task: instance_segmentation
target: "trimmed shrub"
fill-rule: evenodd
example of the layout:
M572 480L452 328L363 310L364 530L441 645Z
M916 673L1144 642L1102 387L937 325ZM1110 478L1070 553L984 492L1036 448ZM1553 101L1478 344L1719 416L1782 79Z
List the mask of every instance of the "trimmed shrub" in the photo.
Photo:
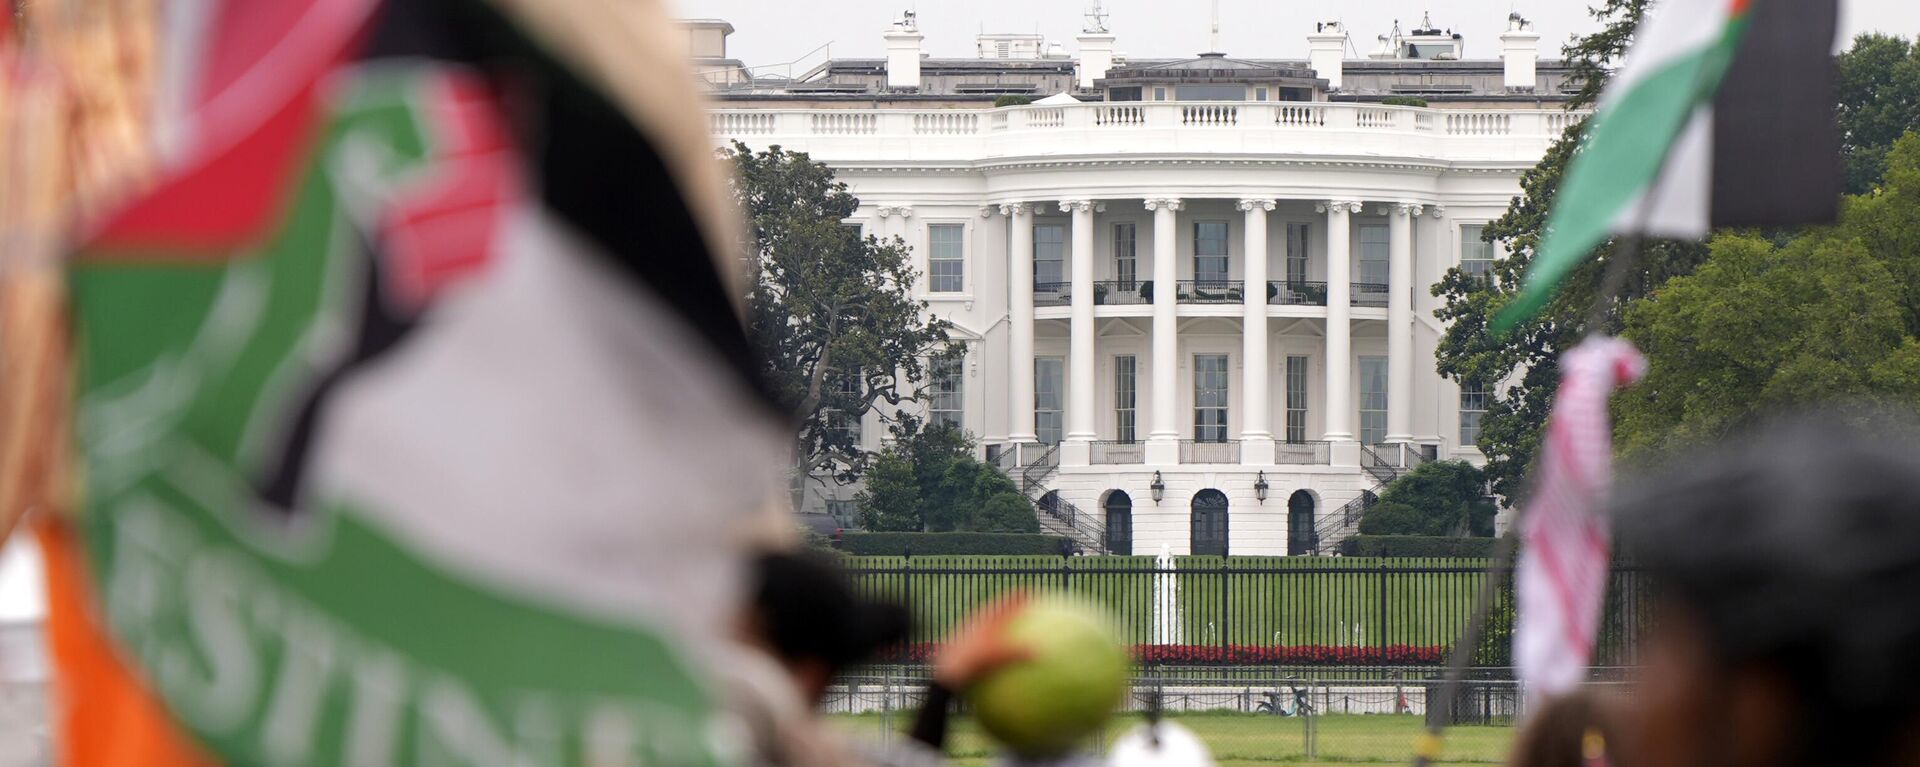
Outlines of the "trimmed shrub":
M1025 105L1031 104L1032 100L1029 96L1013 94L999 96L992 104L996 108Z
M1469 538L1434 536L1392 535L1355 535L1338 544L1338 551L1344 556L1370 557L1491 558L1497 538Z
M837 547L847 554L859 556L904 556L910 551L914 555L1059 555L1068 548L1067 539L1061 536L1009 533L921 533L882 532L878 533L843 533Z
M1428 101L1422 98L1405 96L1390 96L1382 100L1381 105L1386 106L1425 107L1429 106Z

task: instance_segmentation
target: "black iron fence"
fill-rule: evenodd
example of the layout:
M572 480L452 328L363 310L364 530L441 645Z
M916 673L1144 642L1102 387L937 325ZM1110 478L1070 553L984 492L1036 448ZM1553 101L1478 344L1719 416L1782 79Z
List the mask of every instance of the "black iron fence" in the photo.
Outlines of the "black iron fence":
M884 661L923 662L932 644L976 610L1012 590L1057 590L1095 601L1111 612L1142 665L1241 667L1434 667L1442 664L1472 612L1475 596L1488 573L1484 562L1452 559L1385 559L1297 557L1177 557L1163 563L1151 557L865 557L849 559L849 575L860 593L910 606L914 615L914 641ZM1647 580L1637 568L1621 565L1612 570L1594 666L1623 666L1635 663L1635 644L1648 620ZM1473 656L1476 666L1510 667L1516 601L1509 571L1490 611L1487 635Z

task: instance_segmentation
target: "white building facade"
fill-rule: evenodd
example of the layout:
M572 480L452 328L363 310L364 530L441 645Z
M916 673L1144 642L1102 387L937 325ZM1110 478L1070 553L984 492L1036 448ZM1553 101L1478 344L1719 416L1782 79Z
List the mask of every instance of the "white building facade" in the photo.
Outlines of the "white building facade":
M1184 61L1115 61L1112 34L1091 23L1075 62L924 59L910 18L888 29L889 62L828 62L807 79L717 91L711 123L715 141L798 150L828 164L863 202L851 223L878 237L903 239L919 262L916 292L967 346L963 364L936 372L932 417L957 422L1042 505L1044 527L1076 537L1088 551L1282 555L1324 551L1352 531L1358 512L1387 480L1427 459L1481 460L1473 445L1486 394L1438 376L1433 359L1442 330L1431 289L1451 267L1483 273L1496 251L1479 236L1519 192L1518 179L1578 117L1562 109L1563 65L1515 60L1538 38L1517 17L1505 43L1506 61L1398 59L1239 60L1212 53ZM1024 81L1071 92L1028 105L991 108L989 84L1016 93ZM844 514L856 489L827 486L811 502ZM861 437L876 450L886 430L870 415ZM1426 107L1381 103L1408 92L1425 94ZM1338 25L1322 25L1312 40L1340 34ZM915 85L896 77L909 60Z

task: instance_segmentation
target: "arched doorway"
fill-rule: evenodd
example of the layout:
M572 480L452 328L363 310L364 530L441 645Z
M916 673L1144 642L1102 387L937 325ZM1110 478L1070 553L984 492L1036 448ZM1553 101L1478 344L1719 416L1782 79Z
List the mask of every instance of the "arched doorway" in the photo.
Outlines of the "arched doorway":
M1215 489L1205 489L1195 495L1191 504L1191 555L1228 556L1228 500L1225 494Z
M1288 502L1288 556L1296 556L1313 553L1318 547L1315 513L1315 500L1309 492L1302 490L1293 493Z
M1108 554L1119 555L1131 555L1133 534L1131 517L1132 503L1129 495L1122 490L1113 490L1108 493L1103 504L1105 512L1105 547Z

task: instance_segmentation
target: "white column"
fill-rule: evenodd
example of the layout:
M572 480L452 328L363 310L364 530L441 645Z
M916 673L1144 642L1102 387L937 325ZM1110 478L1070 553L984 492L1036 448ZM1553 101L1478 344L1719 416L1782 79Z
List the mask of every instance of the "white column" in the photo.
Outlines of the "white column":
M1336 465L1357 464L1358 449L1342 446L1353 442L1353 421L1356 415L1352 399L1351 292L1351 239L1350 216L1360 211L1361 203L1349 201L1332 201L1318 205L1316 209L1328 214L1327 253L1328 296L1326 346L1325 440L1336 443L1334 452Z
M1412 334L1414 319L1412 309L1413 258L1412 254L1413 222L1422 212L1422 205L1404 202L1392 206L1389 212L1390 252L1388 323L1388 424L1385 438L1388 443L1403 443L1412 441L1412 389L1413 371Z
M1096 438L1094 407L1095 393L1095 345L1093 231L1096 203L1089 200L1070 200L1060 202L1061 210L1072 214L1070 285L1071 297L1068 379L1068 395L1065 439L1078 445L1062 448L1062 464L1085 465L1091 448L1087 444Z
M1025 202L1000 205L1000 212L1007 217L1011 243L1009 285L1010 344L1009 387L1009 442L1037 442L1034 413L1034 370L1033 225L1030 207Z
M1153 301L1151 379L1152 389L1149 442L1144 452L1148 465L1172 465L1178 462L1179 417L1176 411L1178 385L1177 288L1177 213L1183 205L1178 199L1151 199L1146 201L1146 208L1154 212L1153 233Z
M1274 460L1268 362L1269 339L1267 330L1268 298L1268 214L1277 206L1274 199L1242 199L1238 208L1245 213L1244 299L1242 370L1243 374L1242 413L1240 434L1243 465L1272 465Z

